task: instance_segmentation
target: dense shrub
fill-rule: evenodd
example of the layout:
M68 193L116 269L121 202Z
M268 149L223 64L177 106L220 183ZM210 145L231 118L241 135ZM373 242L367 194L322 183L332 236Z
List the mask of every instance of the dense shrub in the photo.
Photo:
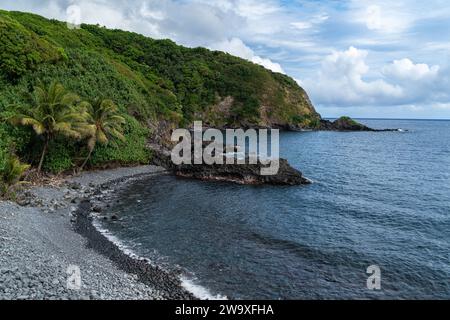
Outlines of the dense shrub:
M10 143L7 133L3 126L2 127L0 123L0 175L1 175L5 167L5 162L7 158L7 155L9 151Z
M22 163L21 162L18 157L13 154L13 144L12 140L9 136L4 124L5 123L0 123L0 198L6 197L7 198L14 198L16 190L19 184L19 181L23 175L26 170L28 170L29 166Z
M146 145L148 141L149 130L141 125L137 120L130 116L125 116L126 124L124 130L125 141L117 141L108 143L106 146L99 145L93 153L91 163L95 166L101 166L102 164L111 162L123 165L146 164L150 161L150 152Z
M63 59L66 57L63 48L57 48L51 45L48 41L29 31L16 21L6 16L0 16L0 71L9 81L15 81L29 71L33 71L39 65L45 63L54 63Z
M24 182L21 180L25 173L29 168L30 166L21 162L18 157L12 154L9 154L6 159L2 170L0 173L0 198L7 197L5 198L14 199L16 195L15 193L17 190Z
M68 142L67 139L60 138L56 140L51 142L49 147L49 151L45 159L43 167L45 171L57 174L67 171L73 168L77 157L78 156L77 149L81 148L81 144L77 147L76 143L72 142Z

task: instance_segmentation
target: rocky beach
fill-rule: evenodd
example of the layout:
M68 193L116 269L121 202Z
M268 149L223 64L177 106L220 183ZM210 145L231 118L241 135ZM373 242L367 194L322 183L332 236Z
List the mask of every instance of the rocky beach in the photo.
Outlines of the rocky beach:
M95 300L176 299L190 299L195 298L183 288L177 275L168 273L151 264L150 261L127 255L98 230L93 227L93 220L107 204L101 200L110 196L115 190L129 181L141 178L149 178L153 175L163 174L165 170L155 166L136 167L86 173L78 177L67 179L58 186L42 186L30 188L18 197L17 203L0 201L0 300L20 299L18 300L51 299L63 300L70 299ZM67 285L69 268L74 266L80 269L81 285L80 290L70 290Z
M450 296L450 142L450 74L449 54L450 6L443 1L397 1L394 6L388 1L309 1L253 0L79 1L44 0L40 1L0 1L0 302L29 300L152 301L151 312L159 311L157 305L179 305L165 311L178 318L189 316L267 316L266 302L329 300L449 300ZM283 318L286 307L276 308L274 314Z

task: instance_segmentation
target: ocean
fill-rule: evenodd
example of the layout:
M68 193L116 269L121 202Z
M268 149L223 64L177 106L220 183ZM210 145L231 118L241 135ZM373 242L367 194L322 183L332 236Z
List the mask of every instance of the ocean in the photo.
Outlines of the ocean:
M112 211L120 217L120 221L102 223L104 227L135 253L149 258L166 267L182 270L185 282L211 296L241 299L401 299L450 298L450 121L414 120L359 120L372 128L403 128L405 132L284 132L280 134L280 154L315 183L311 185L290 187L264 186L242 186L228 183L206 182L178 178L166 175L134 183L122 191ZM366 272L370 265L379 268L380 290L368 289L367 282L371 274Z

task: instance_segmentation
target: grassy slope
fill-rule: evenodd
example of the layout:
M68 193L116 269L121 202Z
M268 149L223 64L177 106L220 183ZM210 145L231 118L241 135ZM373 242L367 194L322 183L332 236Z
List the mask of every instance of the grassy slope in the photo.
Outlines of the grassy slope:
M128 118L127 143L118 149L107 147L101 148L94 154L93 161L96 165L109 162L129 163L146 161L148 155L145 151L146 123L161 119L167 119L180 125L187 125L198 118L214 126L294 125L305 127L315 126L320 117L310 103L305 92L289 77L271 72L258 65L221 52L214 52L201 48L191 49L180 46L169 40L154 40L135 33L108 29L91 25L83 25L79 30L69 30L65 23L26 13L0 11L0 112L8 114L11 104L26 104L33 86L38 78L46 82L57 80L70 90L89 100L101 97L113 99ZM80 145L55 142L53 157L47 160L46 169L54 171L60 171L69 168L73 163ZM24 155L38 144L26 130L16 130L5 124L1 124L0 133L6 131L13 139L19 152ZM35 158L31 153L26 160L33 162Z

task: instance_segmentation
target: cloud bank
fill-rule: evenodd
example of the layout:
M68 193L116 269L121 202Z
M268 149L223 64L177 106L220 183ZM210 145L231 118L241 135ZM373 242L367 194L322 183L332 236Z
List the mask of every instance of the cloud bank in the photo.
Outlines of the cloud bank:
M382 68L378 78L367 78L370 68L367 64L369 52L365 50L361 50L351 46L347 51L336 51L325 57L320 69L314 77L299 81L320 104L351 107L367 105L374 106L384 106L418 104L442 104L450 101L449 70L443 69L436 65L432 66L422 63L415 63L407 58L393 61Z
M134 0L5 0L0 3L1 9L27 11L62 20L67 18L67 9L71 4L80 7L82 21L141 33L154 38L169 38L183 45L193 47L202 46L227 52L261 65L273 71L287 74L297 79L307 89L320 112L326 115L337 112L350 113L357 109L357 116L378 116L383 113L409 116L423 109L428 111L428 117L450 117L450 79L450 4L441 0L430 0L425 2L402 0L395 1L383 0L326 0L322 1L300 0Z

